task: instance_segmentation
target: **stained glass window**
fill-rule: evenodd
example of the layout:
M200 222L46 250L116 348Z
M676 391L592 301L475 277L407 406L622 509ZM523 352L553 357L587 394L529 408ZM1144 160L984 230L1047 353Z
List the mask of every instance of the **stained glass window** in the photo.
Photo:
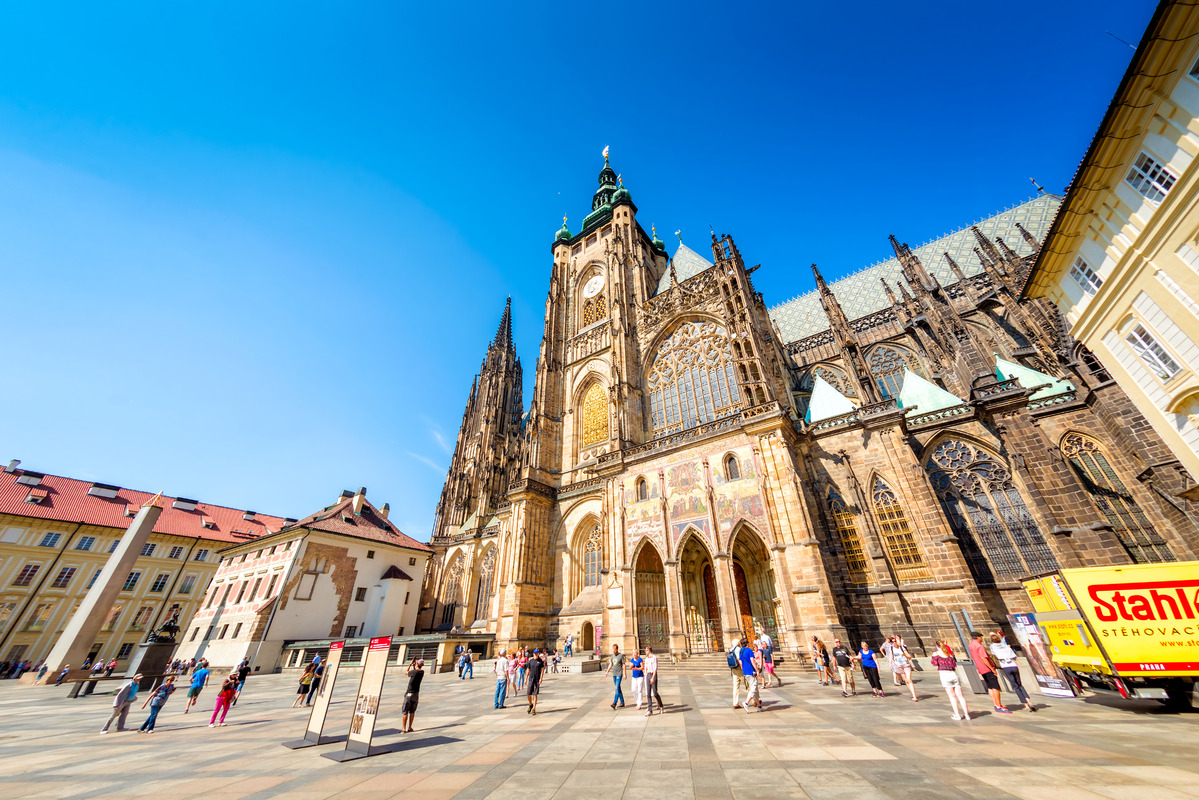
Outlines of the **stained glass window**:
M730 343L725 331L714 322L690 321L683 323L659 344L646 382L650 392L651 423L655 437L691 428L737 411L740 406L740 397L732 362Z
M584 587L600 585L600 573L602 565L602 547L600 531L597 525L590 534L584 547L583 556Z
M583 425L582 443L584 447L599 443L609 439L609 418L608 405L605 390L600 384L596 383L587 392L582 405Z
M855 516L838 492L830 487L828 501L833 522L842 548L844 562L850 581L856 583L869 583L870 575L868 563L856 526Z
M898 348L885 346L874 349L869 358L869 369L883 398L898 397L903 387L903 376L905 368L911 368L913 372L921 373L914 359L908 357Z
M881 479L876 478L872 493L876 520L882 533L893 568L899 580L915 580L929 577L930 573L916 542L906 517L904 509L894 493Z

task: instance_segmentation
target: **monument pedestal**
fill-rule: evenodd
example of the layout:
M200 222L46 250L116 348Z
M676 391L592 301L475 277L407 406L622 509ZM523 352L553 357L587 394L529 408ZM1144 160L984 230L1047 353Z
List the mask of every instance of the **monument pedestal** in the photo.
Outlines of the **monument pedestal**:
M165 643L139 643L131 655L125 675L131 677L139 673L147 676L154 675L162 675L170 663L172 655L177 645L174 641Z

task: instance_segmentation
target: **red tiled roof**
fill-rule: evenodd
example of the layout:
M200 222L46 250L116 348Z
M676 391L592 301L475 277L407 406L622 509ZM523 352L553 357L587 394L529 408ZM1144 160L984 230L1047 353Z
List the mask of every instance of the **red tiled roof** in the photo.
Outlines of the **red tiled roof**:
M151 493L120 488L113 498L89 495L92 482L45 474L36 489L45 490L46 494L38 503L25 502L31 487L15 481L28 471L18 469L14 472L0 471L0 513L26 517L127 529L134 517L125 513L128 505L135 511L155 496ZM193 512L170 507L174 499L165 496L157 503L164 509L153 530L158 533L222 542L243 542L283 527L284 519L259 513L251 520L243 519L244 510L199 503ZM205 528L200 521L207 516L215 526Z
M432 548L415 540L404 534L381 514L364 496L361 514L353 513L353 497L348 497L331 506L308 516L289 526L289 528L305 528L431 552Z

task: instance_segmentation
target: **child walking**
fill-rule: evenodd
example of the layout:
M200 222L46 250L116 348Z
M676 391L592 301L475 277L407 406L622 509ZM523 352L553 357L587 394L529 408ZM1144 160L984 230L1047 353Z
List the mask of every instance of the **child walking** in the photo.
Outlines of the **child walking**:
M210 722L209 727L225 726L225 717L237 691L238 676L234 671L223 681Z
M175 690L175 676L171 675L166 677L164 681L151 695L143 705L144 710L148 704L150 711L149 716L139 729L139 732L154 733L156 718L170 696Z

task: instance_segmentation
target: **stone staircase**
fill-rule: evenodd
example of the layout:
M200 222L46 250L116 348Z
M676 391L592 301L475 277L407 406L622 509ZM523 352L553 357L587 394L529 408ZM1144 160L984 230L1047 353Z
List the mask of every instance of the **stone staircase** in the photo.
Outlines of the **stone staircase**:
M661 674L682 674L727 675L729 671L725 653L710 653L681 657L672 663L668 657L659 657L659 670ZM776 652L775 661L775 673L785 681L800 679L814 674L809 664L784 656L780 657Z

